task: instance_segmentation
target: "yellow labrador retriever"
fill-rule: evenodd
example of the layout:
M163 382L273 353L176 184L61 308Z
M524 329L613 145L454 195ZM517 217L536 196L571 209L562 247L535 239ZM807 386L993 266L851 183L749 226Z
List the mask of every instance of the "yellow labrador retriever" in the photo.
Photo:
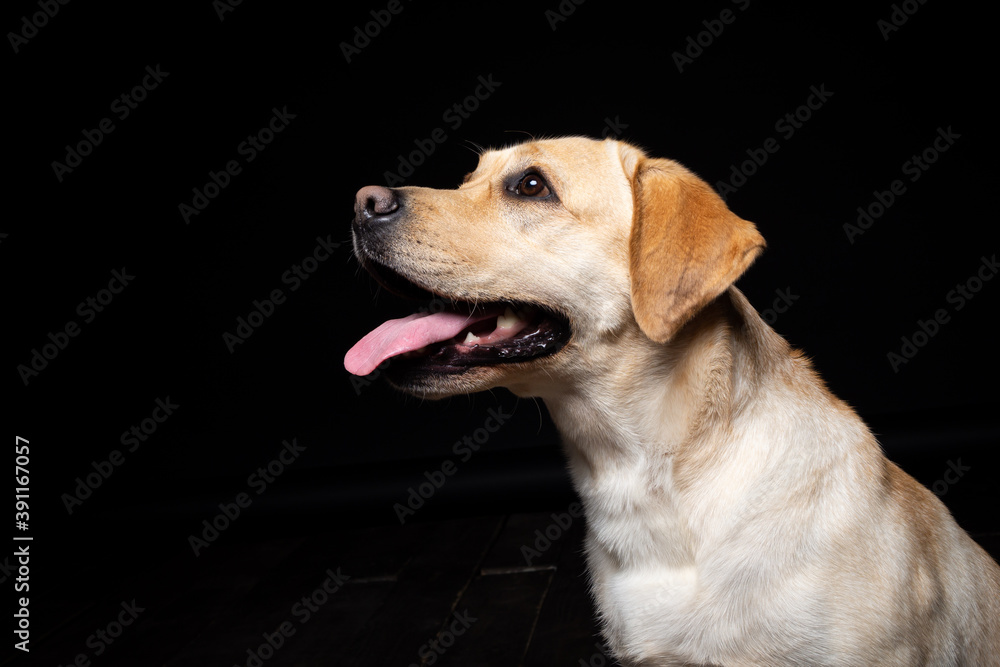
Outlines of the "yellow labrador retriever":
M734 215L708 185L675 161L651 158L627 143L573 137L530 142L485 154L457 190L367 187L357 192L353 242L360 262L390 291L417 298L436 297L440 307L381 325L351 349L344 362L350 372L364 376L380 365L394 386L427 398L499 387L545 401L561 433L574 484L584 503L588 529L586 548L592 587L607 643L624 665L850 665L1000 665L1000 567L957 525L939 499L885 458L875 438L851 408L830 393L804 357L766 325L734 284L765 246L754 225Z

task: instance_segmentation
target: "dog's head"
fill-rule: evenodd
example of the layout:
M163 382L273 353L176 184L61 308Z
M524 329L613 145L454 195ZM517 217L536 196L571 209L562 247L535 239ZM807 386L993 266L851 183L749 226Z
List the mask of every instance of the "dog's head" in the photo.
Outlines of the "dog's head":
M478 166L456 190L368 186L357 193L353 226L355 252L362 265L387 289L400 295L432 301L421 313L385 323L358 343L344 360L350 372L365 375L386 361L385 374L398 387L425 396L441 396L505 386L530 394L533 384L566 382L568 371L587 363L588 352L634 329L655 343L666 343L701 309L730 286L760 253L765 243L752 224L734 215L708 184L674 161L647 157L641 150L620 141L572 137L529 142L482 154Z

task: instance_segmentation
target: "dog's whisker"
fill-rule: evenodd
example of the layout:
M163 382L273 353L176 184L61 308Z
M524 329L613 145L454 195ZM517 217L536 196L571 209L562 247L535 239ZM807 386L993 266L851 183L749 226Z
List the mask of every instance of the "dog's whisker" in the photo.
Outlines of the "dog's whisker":
M472 146L464 146L475 154L480 157L487 151L484 147L477 143L468 139L464 139L465 143Z

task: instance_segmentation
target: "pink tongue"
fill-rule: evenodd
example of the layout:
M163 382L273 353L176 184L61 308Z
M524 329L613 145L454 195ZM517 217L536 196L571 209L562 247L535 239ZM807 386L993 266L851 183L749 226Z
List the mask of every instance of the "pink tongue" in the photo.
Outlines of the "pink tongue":
M350 373L361 376L370 374L386 359L404 353L418 350L430 344L451 339L468 327L482 320L501 315L504 310L500 307L476 312L471 315L447 312L428 314L416 313L404 318L387 321L365 336L348 351L344 359L345 367Z

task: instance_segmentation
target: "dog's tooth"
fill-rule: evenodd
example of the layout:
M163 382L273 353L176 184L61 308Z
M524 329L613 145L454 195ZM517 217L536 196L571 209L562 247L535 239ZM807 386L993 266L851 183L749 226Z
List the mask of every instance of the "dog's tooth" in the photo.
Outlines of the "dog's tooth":
M467 345L476 344L480 342L480 338L469 331L463 343L463 344Z
M503 315L498 317L497 322L497 328L512 328L518 323L520 319L518 315L514 312L510 306L507 306Z

